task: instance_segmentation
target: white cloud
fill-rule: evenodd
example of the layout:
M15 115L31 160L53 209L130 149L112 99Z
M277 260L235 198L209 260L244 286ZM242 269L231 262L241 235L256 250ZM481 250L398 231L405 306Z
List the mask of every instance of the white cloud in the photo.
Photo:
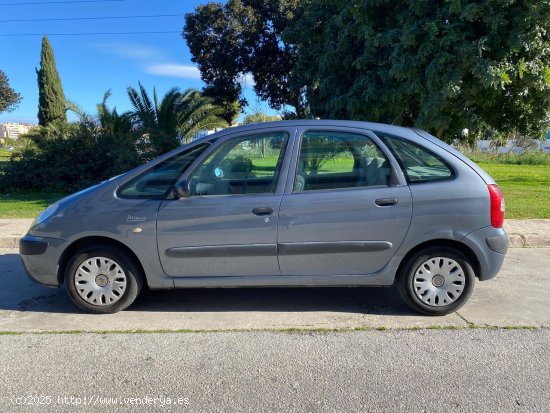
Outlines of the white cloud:
M201 80L199 69L195 66L191 65L173 64L151 64L146 69L146 73L167 77L194 79Z
M133 43L122 43L96 43L95 46L105 53L122 57L132 60L138 64L146 73L166 77L200 80L200 73L197 67L193 65L189 65L172 63L161 50L147 46Z
M96 45L102 52L127 58L137 60L151 60L164 58L164 54L160 50L142 45L130 43L98 43Z

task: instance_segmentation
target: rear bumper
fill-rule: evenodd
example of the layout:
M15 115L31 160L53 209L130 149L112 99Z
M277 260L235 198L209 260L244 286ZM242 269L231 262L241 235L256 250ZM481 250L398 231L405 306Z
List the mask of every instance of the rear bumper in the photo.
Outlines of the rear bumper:
M477 275L480 281L488 280L493 278L497 275L501 268L507 251L509 242L508 237L504 229L491 227L485 227L469 234L461 241L472 249L478 259L480 266L480 271Z
M27 234L19 241L19 250L27 275L34 281L47 286L54 287L59 287L60 283L58 279L58 266L60 257L66 245L66 241L55 238L35 237Z

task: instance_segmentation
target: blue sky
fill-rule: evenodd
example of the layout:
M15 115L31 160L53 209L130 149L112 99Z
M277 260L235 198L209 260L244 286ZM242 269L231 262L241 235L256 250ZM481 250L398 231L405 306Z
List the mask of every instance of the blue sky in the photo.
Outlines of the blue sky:
M23 101L14 112L0 114L0 122L10 121L36 123L38 96L35 68L39 67L41 40L41 34L47 34L55 52L57 67L61 77L66 97L91 113L95 113L95 105L102 100L104 92L109 88L113 91L108 105L122 111L130 108L125 89L129 85L137 86L139 80L151 93L154 85L160 96L174 86L184 89L191 87L200 89L202 85L198 71L191 61L191 55L181 35L184 22L183 15L206 1L187 1L113 0L100 2L87 0L0 0L0 67L9 77L11 86L23 96ZM2 22L6 20L155 15L174 14L178 16L150 18L59 21L27 22ZM176 33L160 34L74 36L53 36L54 33L127 32L135 31L172 31ZM245 95L253 108L271 112L264 103L257 103L254 93L248 87ZM9 34L24 34L37 32L38 36L1 36ZM55 1L65 1L70 3L55 3Z

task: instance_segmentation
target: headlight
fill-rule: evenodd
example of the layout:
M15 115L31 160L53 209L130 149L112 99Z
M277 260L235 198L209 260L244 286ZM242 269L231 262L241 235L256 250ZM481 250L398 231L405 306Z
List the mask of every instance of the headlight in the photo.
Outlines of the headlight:
M35 219L32 225L33 226L41 224L43 222L52 216L57 210L59 206L59 203L54 203L41 212Z

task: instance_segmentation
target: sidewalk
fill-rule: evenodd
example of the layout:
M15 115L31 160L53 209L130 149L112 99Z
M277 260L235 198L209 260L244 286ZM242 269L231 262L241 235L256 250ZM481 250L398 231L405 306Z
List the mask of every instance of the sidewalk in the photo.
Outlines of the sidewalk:
M27 232L31 225L34 219L0 219L0 248L18 248L18 243L20 238Z
M550 247L550 219L516 220L511 219L505 221L505 227L510 239L510 247ZM18 248L18 241L28 230L33 220L31 219L0 219L0 248Z

